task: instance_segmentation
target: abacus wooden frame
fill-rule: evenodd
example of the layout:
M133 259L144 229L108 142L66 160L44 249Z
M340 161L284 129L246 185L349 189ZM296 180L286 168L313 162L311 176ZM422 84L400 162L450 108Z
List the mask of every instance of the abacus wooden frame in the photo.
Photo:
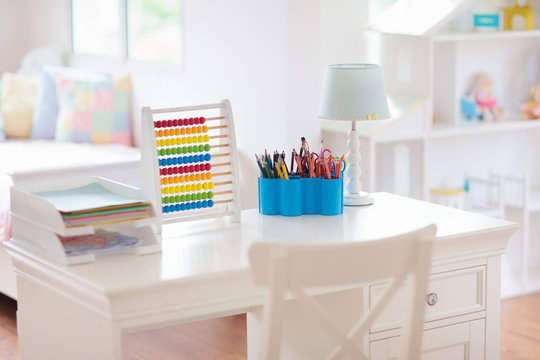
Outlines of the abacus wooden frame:
M231 216L232 221L239 222L241 209L240 204L238 161L234 124L231 105L229 100L223 100L219 103L171 108L152 108L145 105L142 109L142 141L141 152L142 185L144 191L155 203L156 211L160 220L159 233L161 232L161 224L171 223L198 219L225 216ZM230 180L222 182L231 186L231 190L220 192L220 194L232 194L232 199L223 200L222 203L226 202L231 204L209 208L189 210L164 214L162 207L162 197L155 123L155 115L160 114L174 114L206 110L215 110L219 111L220 116L212 120L219 120L225 122L225 126L218 126L225 129L222 134L213 138L219 138L220 150L211 154L213 159L216 154L221 155L220 159L213 162L211 171L214 176L215 166L224 166L229 171L223 171L217 175L229 176ZM216 204L220 201L216 200Z

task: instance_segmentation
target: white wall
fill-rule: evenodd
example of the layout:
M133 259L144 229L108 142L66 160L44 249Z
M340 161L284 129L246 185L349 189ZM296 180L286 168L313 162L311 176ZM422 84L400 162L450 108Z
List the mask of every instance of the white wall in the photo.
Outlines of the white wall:
M317 150L320 139L320 122L317 117L324 68L330 62L361 62L366 58L363 49L363 23L367 15L367 0L183 0L183 63L180 67L159 66L144 64L122 64L74 58L75 65L109 68L130 73L134 88L134 113L138 125L141 106L148 105L154 107L187 105L219 101L224 98L230 99L233 107L241 163L243 208L257 206L256 182L257 170L253 154L269 150L288 150L299 145L301 136L305 136ZM69 42L69 0L0 0L0 25L5 7L11 8L17 19L8 25L16 31L24 34L24 43L19 43L17 38L1 39L8 45L13 44L25 50L53 43L68 48ZM13 59L4 61L3 56L0 60L0 71L12 69ZM19 60L22 54L19 50L13 57ZM32 7L31 15L25 10Z

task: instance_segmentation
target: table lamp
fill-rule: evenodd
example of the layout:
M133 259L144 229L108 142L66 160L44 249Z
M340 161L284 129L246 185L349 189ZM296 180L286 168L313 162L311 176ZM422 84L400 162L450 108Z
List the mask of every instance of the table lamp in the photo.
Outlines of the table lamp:
M346 191L344 195L344 205L368 205L373 203L374 199L370 194L361 190L360 143L357 127L357 121L383 120L390 118L387 98L380 66L372 64L335 64L327 66L323 87L319 116L324 119L344 121L352 121L352 126L348 134L348 147L349 151L346 156L348 164L347 171L348 180L346 184Z

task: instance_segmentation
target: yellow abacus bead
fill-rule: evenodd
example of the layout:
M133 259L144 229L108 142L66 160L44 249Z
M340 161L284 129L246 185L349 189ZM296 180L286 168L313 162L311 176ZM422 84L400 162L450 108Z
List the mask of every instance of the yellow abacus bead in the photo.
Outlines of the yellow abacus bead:
M209 189L213 189L214 188L214 184L215 183L211 182L209 184Z
M164 194L166 193L166 188L164 187L162 188L161 189L161 193Z
M184 144L188 143L188 138L186 137L181 138L182 140L182 144Z
M175 188L175 192L178 193L181 191L181 187L180 186L176 186Z
M181 185L180 188L180 192L185 192L186 190L186 186L185 185Z
M205 190L209 189L208 188L208 182L207 184L206 182L202 184L202 188Z
M210 137L207 135L204 136L204 141L207 142L210 140Z
M198 142L203 142L204 138L201 134L200 136L196 137Z
M203 184L200 183L196 184L196 186L198 191L202 189L202 185Z

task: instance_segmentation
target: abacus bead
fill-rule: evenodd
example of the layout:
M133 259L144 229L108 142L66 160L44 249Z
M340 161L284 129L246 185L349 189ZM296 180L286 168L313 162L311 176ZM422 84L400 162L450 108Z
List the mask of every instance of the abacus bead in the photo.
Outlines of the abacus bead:
M208 198L211 199L213 198L213 193L214 192L210 191L208 193Z
M197 208L199 208L199 210L202 206L202 202L200 201L199 201L195 204L197 204Z
M183 211L186 209L185 204L180 204L180 210Z
M204 200L202 203L202 207L205 208L209 207L208 206L208 201Z
M205 134L208 130L208 128L205 124L202 129Z
M211 164L209 163L207 163L205 167L205 168L208 172L211 168Z
M204 148L206 150L204 151L209 151L210 149L210 145L208 144L206 144Z
M213 207L214 203L212 200L209 200L208 202L208 206L211 207Z
M191 208L191 203L186 203L186 210L190 210Z
M175 210L177 211L181 211L181 207L180 204L176 204L175 206Z
M205 117L201 117L200 120L200 124L204 124L206 120Z
M177 127L178 125L178 119L174 119L173 122L173 126Z
M192 124L193 126L194 120L193 118L189 118L189 123L190 127Z
M205 154L204 158L207 162L208 161L211 159L211 156L208 152L207 154Z

